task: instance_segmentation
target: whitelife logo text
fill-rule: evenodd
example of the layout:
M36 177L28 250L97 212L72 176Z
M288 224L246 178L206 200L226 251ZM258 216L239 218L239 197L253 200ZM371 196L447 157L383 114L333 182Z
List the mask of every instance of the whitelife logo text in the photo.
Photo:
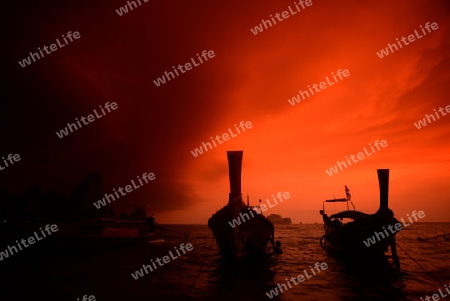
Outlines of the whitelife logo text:
M359 152L356 156L352 153L350 156L353 162L354 163L360 162L354 157L356 157L360 160L364 160L366 154L367 156L371 156L375 151L374 147L373 147L370 142L369 145L373 153L368 152L365 146L363 149L365 153L365 154L363 152ZM337 161L337 165L326 170L324 171L330 176L331 176L338 173L338 169L343 170L343 165L346 169L348 167L345 161ZM388 146L387 141L382 139L380 143L378 139L374 142L374 146L379 150L380 150L380 145L384 148ZM349 166L351 166L351 162L347 155L345 157Z
M75 130L77 130L83 126L80 122L80 121L85 125L87 125L92 122L96 120L96 118L99 119L106 115L106 114L102 106L100 104L101 113L102 111L103 115L99 115L95 109L94 110L95 118L93 114L88 115L87 118L83 116L80 117L79 121L77 117L75 121L77 124L73 123L67 123L67 127L66 127L58 132L56 132L56 135L61 139L66 136L67 136ZM112 110L116 110L118 108L117 103L113 102L110 104L108 101L105 105L105 109L110 113L112 108Z
M151 260L151 265L147 265L143 264L143 268L139 269L141 270L137 270L133 273L131 273L131 276L136 280L140 279L139 278L144 276L144 275L149 273L149 271L152 272L157 269L157 266L153 260L152 258ZM172 252L173 251L169 251L170 259L167 255L162 257L162 259L158 257L155 260L158 264L161 267L168 263L172 260L174 260L181 256L180 252L176 246L174 248L178 256L174 256ZM186 254L186 251L192 251L193 247L191 243L186 244L186 246L183 242L179 247L179 248L183 254Z
M378 239L378 242L385 238L389 237L389 233L386 229L384 225L383 227L384 235L383 232L377 232L375 231L373 236L362 242L368 247L375 244ZM407 227L413 223L413 222L411 218L407 213L408 218L411 223L411 224L406 223L403 218L401 220L403 224L397 223L394 225L388 225L388 228L391 233L394 234L399 231L403 229L403 227ZM415 221L418 221L417 216L424 219L425 215L424 211L415 212L417 210L413 211L411 215L414 217Z
M288 290L288 285L291 289L292 287L290 282L291 280L294 285L297 285L306 280L311 278L316 275L316 270L318 274L319 273L324 270L328 269L328 265L326 263L322 262L323 263L316 262L314 266L314 269L311 265L310 267L310 271L312 275L309 275L305 268L303 272L304 276L301 274L296 277L291 277L290 279L286 278L285 277L286 283L286 284L280 283L276 285L278 286L268 292L266 292L266 295L271 299L279 295L278 290L279 290L281 294L283 291Z
M134 186L134 190L144 185L141 180L141 179L138 175L137 177L138 180L141 185L136 185L136 184L133 179L131 182L132 186L133 184L133 188L131 185L126 185L125 188L119 187L116 192L116 189L113 189L114 193L118 200L121 196L125 196L128 193L132 192ZM115 201L116 199L113 194L109 194L105 193L103 198L93 203L96 208L99 209L103 206L106 206L106 201L111 204L111 201ZM156 178L155 177L154 173L144 173L142 177L142 178L145 182L147 184L149 180L152 181Z
M35 52L37 53L30 52L29 56L21 61L18 62L21 67L24 68L32 63L31 59L35 62L37 57L38 60L44 57L44 55L43 50L46 54L50 54L63 47L69 44L69 43L64 35L62 35L65 44L61 44L58 38L56 40L57 44L59 48L55 44L51 44L49 48L45 45L44 44L42 51L40 47L38 47L38 52L40 53ZM67 34L67 38L73 43L73 39L78 39L81 37L79 32L77 31L76 31L72 33L70 30Z
M421 128L426 126L427 124L427 119L429 125L432 121L436 121L436 118L437 116L437 119L440 119L438 112L437 113L435 108L434 111L434 112L436 116L425 114L425 118L422 120L418 120L418 122L413 124L415 125L417 129L421 129ZM449 114L450 112L450 105L447 105L445 108L446 113L445 111L444 113L444 108L440 107L438 111L440 112L442 116L446 116L448 112Z
M239 216L231 221L229 222L228 222L232 228L234 228L244 222L251 219L247 212L246 214L241 212ZM264 212L268 209L266 205L265 204L261 204L258 208L248 208L251 218L255 218L253 211L256 211L256 214L262 214L262 212ZM286 199L290 199L290 195L288 191L283 193L280 191L277 195L277 196L281 203L283 202L283 198ZM271 208L275 207L278 203L276 198L275 198L273 194L272 196L275 203L273 206L270 202L269 199L266 199L269 208ZM245 218L246 216L247 220ZM242 223L241 221L242 218Z
M176 67L174 66L172 67L174 72L169 71L169 72L165 71L162 77L160 77L153 81L156 86L160 88L161 85L166 83L166 78L168 82L169 81L176 78L175 77L174 73L175 71L176 77L180 76L180 75L177 70L177 69L183 74L192 69L192 66L196 67L202 65L200 64L203 64L202 56L206 63L207 60L208 62L208 58L214 58L215 54L213 50L209 50L207 53L205 49L200 56L197 52L197 58L200 63L197 64L194 58L191 58L192 65L190 62L188 62L182 65L180 64ZM184 67L185 69L182 68Z
M194 149L194 151L190 151L194 157L196 157L201 154L203 154L203 150L208 151L207 145L211 149L213 148L210 142L203 142L202 145L201 144L199 148ZM223 136L216 135L216 137L215 138L211 137L210 138L215 147L217 146L216 142L213 140L215 140L220 144L221 144L230 139L230 137L227 132L221 135ZM253 126L251 122L249 121L245 122L245 126L243 121L241 121L239 125L243 131L244 132L248 129L252 128ZM230 127L228 130L229 134L230 132L231 138L235 137L241 133L238 127L234 124L237 134L233 134L233 133ZM222 142L220 139L221 137L223 140ZM203 149L202 147L203 144Z
M346 77L350 76L350 72L346 69L345 68L342 72L340 68L339 70L336 71L336 76L333 71L331 74L334 80L334 82L330 81L330 80L327 75L326 78L325 76L326 81L320 82L318 86L315 82L312 86L308 85L308 89L310 93L306 90L305 91L299 90L299 94L298 94L290 99L288 99L288 101L293 107L296 103L300 103L302 99L304 100L314 95L314 91L317 93L333 85L338 82L337 76L342 80Z
M385 49L380 50L380 52L376 52L376 53L380 58L380 59L384 57L390 55L389 50L390 50L392 54L394 51L400 50L399 49L395 43L391 45L389 42L387 46ZM401 39L401 40L405 46L408 45L416 40L416 36L418 40L424 36L419 34L417 31L418 30L414 30L415 36L414 34L410 34L407 38L409 42L407 42L405 37L403 35ZM428 21L425 25L426 30L427 29L428 33L432 33L431 32L430 28L434 30L438 30L438 23L434 22L430 24ZM400 39L396 38L397 43L400 48L402 48L402 43L398 40ZM428 35L422 26L421 24L420 27L422 30L423 35Z

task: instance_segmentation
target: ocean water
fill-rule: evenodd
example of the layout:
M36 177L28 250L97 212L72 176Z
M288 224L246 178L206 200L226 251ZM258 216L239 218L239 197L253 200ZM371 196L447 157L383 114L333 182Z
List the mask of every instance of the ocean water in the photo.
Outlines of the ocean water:
M109 301L130 300L134 301L149 300L270 300L266 293L280 283L286 283L286 278L295 277L317 262L326 262L329 268L281 293L273 300L418 300L423 297L437 293L439 288L444 289L443 284L450 285L450 242L441 238L424 243L417 242L416 237L429 237L450 232L450 223L415 223L397 234L398 251L402 267L399 275L394 280L378 275L359 275L347 270L343 264L329 257L320 247L319 240L323 233L323 225L304 225L276 226L276 239L282 242L283 254L273 254L269 252L266 256L246 258L238 262L225 262L221 260L217 246L208 227L203 225L165 225L155 238L132 246L99 250L59 252L48 251L36 253L30 252L18 253L0 262L0 300L76 300L86 295L94 295L96 299ZM136 280L130 275L152 260L166 255L182 243L191 243L194 249Z

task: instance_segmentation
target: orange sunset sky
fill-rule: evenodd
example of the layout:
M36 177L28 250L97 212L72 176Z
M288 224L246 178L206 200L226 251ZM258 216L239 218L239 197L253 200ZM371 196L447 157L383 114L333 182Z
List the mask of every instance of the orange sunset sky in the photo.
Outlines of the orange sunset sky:
M23 27L31 27L30 32L20 29L12 47L11 61L16 65L11 79L29 88L15 90L14 98L7 102L8 116L6 121L17 133L5 135L8 148L3 147L2 155L12 152L23 154L23 162L0 176L4 186L17 194L37 183L62 191L67 195L88 172L96 170L102 173L105 193L125 184L145 172L154 172L157 179L112 205L119 214L130 201L146 206L160 223L187 223L206 224L209 217L227 203L229 190L226 150L243 150L242 191L245 198L248 193L252 205L281 191L290 193L291 198L266 212L293 218L293 222L321 222L320 210L324 199L345 197L344 185L348 186L357 210L373 213L378 209L379 197L376 168L390 168L389 205L399 219L416 210L425 212L424 222L450 222L450 116L444 116L419 130L413 124L440 107L450 106L450 25L448 1L312 1L312 5L256 35L249 30L271 15L285 11L295 1L229 1L211 2L151 1L120 17L114 12L127 1L116 0L103 3L61 6L61 13L48 20L46 11L30 15ZM42 45L47 44L69 30L81 32L80 39L24 69L16 63ZM116 111L61 140L56 137L55 132L108 101L119 104ZM204 50L214 50L215 57L159 87L152 82L174 66L188 62ZM214 136L221 135L241 121L251 121L254 127L195 158L190 152ZM375 54L397 39L412 34L427 22L436 22L440 28L381 59ZM347 69L351 75L293 106L287 101L309 85L319 84L339 69ZM376 140L387 140L388 146L332 176L324 171L352 154L356 155ZM39 122L32 122L34 114L42 116ZM331 212L344 208L330 205ZM24 113L20 110L25 104L29 109Z
M450 116L419 130L412 124L442 106L448 105L449 59L448 10L443 10L443 2L435 1L432 6L423 2L396 4L381 1L365 4L346 1L337 3L318 1L304 11L255 36L245 29L266 17L292 4L287 0L257 7L238 25L233 21L223 34L223 43L227 43L229 53L217 53L215 60L217 75L234 84L228 90L215 92L210 101L220 104L221 110L212 116L216 121L214 126L202 129L203 134L192 140L189 150L210 141L209 137L221 134L241 120L252 121L253 128L196 158L192 157L186 167L185 174L199 198L197 203L182 210L161 215L160 220L204 223L215 210L226 204L228 189L226 150L244 150L242 185L244 196L248 193L252 204L256 205L258 198L264 200L279 191L287 191L292 195L290 199L266 212L291 217L294 222L317 222L322 219L318 213L324 199L345 197L343 185L348 185L357 209L372 213L379 207L379 194L376 168L390 168L390 206L399 218L415 210L423 210L426 214L424 221L450 221L450 154L449 150ZM406 36L429 21L439 23L439 29L383 59L374 53L402 36ZM287 100L314 83L318 83L338 69L348 69L352 75L292 107ZM388 147L330 177L324 171L351 154L355 154L378 139L388 141Z

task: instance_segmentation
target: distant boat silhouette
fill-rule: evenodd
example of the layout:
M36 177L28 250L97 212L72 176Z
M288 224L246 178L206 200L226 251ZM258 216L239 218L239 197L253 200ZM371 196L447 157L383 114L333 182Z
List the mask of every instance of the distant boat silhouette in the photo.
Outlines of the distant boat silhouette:
M17 238L31 236L33 232L47 224L55 223L58 227L58 231L40 243L32 246L29 250L40 250L52 248L69 250L111 247L146 241L155 236L155 231L159 228L153 216L148 216L143 209L138 208L129 216L123 216L119 219L109 204L99 209L92 206L93 202L101 198L101 190L103 182L100 172L90 172L71 193L68 199L57 193L44 193L40 186L34 186L15 201L22 203L20 207L5 214L0 219L0 246L4 247L12 244ZM7 196L6 192L2 192L3 198L7 197L12 200L16 200L11 196Z
M230 190L228 204L218 211L209 219L208 224L223 255L229 255L238 257L251 252L264 252L269 240L274 246L274 227L272 223L261 214L259 214L249 206L245 204L242 198L241 187L241 175L243 151L227 151L230 185ZM240 219L240 225L231 226L230 222ZM245 221L241 220L246 217Z
M324 220L325 233L320 240L321 245L327 252L347 261L356 264L362 264L361 267L365 267L370 264L378 267L385 266L386 260L385 252L391 246L392 258L397 269L400 269L400 264L396 250L396 243L395 236L398 232L385 234L389 225L393 226L400 222L394 216L393 212L388 207L388 199L389 169L377 169L380 189L380 206L378 211L374 214L367 214L356 210L351 200L351 196L347 187L345 185L347 197L342 199L325 200L323 203L323 210L320 212ZM347 210L332 215L328 217L325 212L325 203L344 202L347 204ZM382 233L385 237L368 246L363 243L368 239L374 237L375 232ZM344 217L353 220L343 225L341 221ZM349 203L352 205L353 209L349 209Z
M271 214L267 217L272 223L273 224L280 224L291 225L292 223L291 218L282 218L280 215L276 214Z

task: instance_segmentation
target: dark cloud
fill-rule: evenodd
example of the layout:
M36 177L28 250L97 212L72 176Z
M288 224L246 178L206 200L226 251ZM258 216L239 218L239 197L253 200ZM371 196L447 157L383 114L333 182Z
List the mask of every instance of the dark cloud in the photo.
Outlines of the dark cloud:
M256 128L229 142L227 148L247 146L244 165L257 168L256 158L277 153L281 158L266 161L275 172L274 180L280 181L282 173L300 177L291 170L300 163L323 167L324 156L336 160L335 149L345 154L348 143L339 138L346 135L354 138L349 148L353 150L371 141L372 135L385 133L392 140L403 141L402 135L417 137L410 124L438 105L445 105L448 86L448 3L440 0L430 6L419 1L392 4L388 0L356 4L352 1L314 1L312 6L256 36L249 31L270 15L285 10L293 1L270 2L150 1L120 17L114 11L127 3L121 0L94 2L64 2L47 0L42 2L22 1L11 3L8 19L8 30L4 43L7 47L7 77L2 106L0 155L20 153L22 161L0 173L1 185L18 194L37 183L68 193L90 172L97 169L103 176L105 193L125 184L145 172L155 172L156 180L135 191L117 205L120 211L131 200L144 204L156 212L187 209L205 199L200 191L227 179L225 146L195 158L189 152L242 120L251 120ZM411 31L425 21L435 21L443 25L431 36L381 61L374 54L398 37ZM307 85L319 81L339 68L348 68L352 75L343 82L300 104L302 109L289 106L285 101ZM80 31L81 38L22 69L17 62L39 47L48 45L67 31ZM116 102L119 108L61 140L54 133L81 116L86 116L105 102ZM213 50L217 56L157 88L152 82L173 66L186 63L203 50ZM357 127L344 120L351 120L361 126ZM314 160L303 159L309 153ZM445 127L449 122L435 126ZM405 68L414 61L415 65Z

